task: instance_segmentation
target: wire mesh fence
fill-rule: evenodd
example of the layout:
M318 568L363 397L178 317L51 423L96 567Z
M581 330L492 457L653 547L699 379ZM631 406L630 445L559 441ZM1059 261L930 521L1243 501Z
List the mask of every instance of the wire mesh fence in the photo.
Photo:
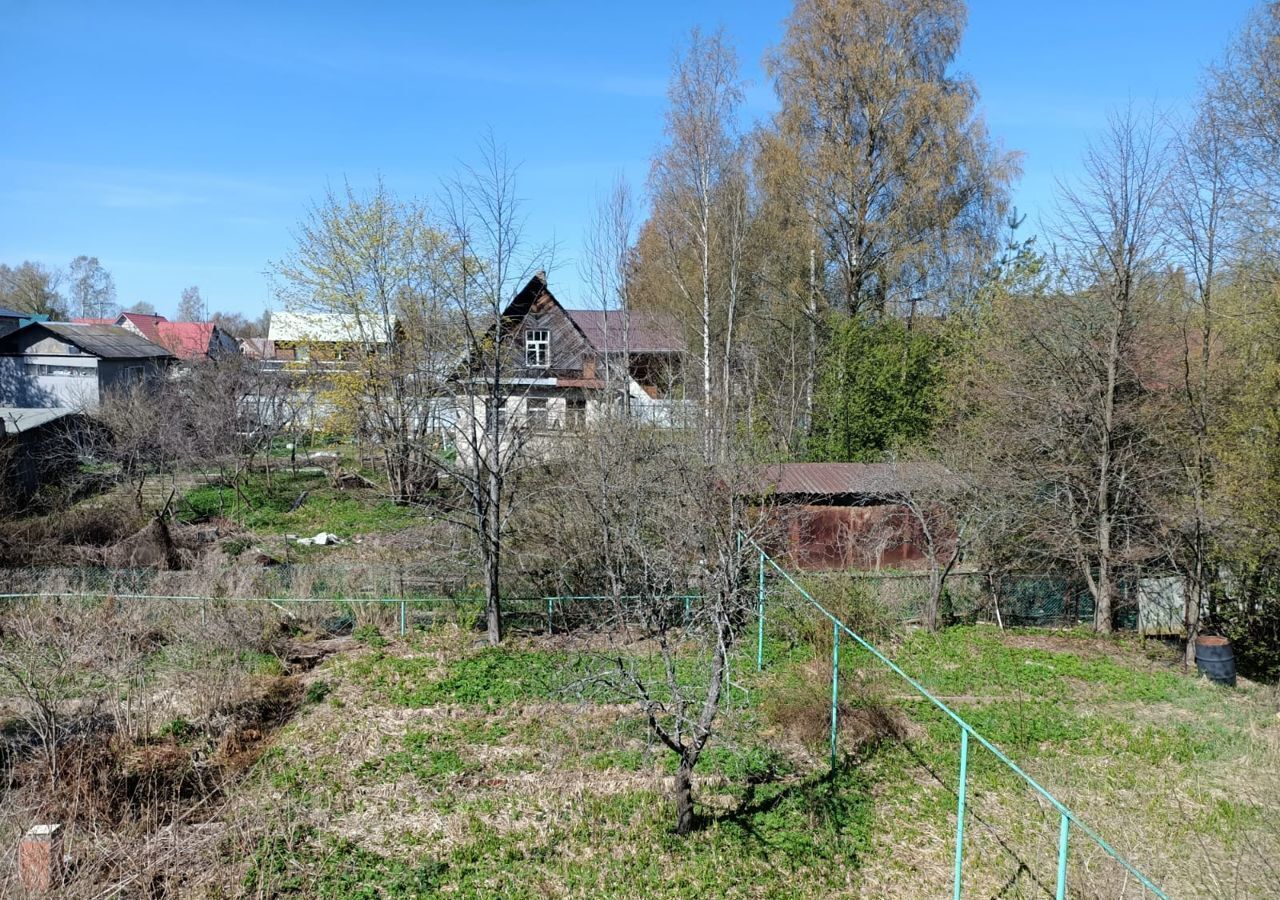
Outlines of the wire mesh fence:
M971 724L883 653L874 643L892 628L885 619L898 621L918 612L928 581L904 575L838 580L791 575L758 546L757 670L767 669L773 661L766 652L767 640L784 630L830 656L829 758L833 774L842 760L841 719L859 699L848 694L866 683L867 671L878 672L899 688L908 687L912 717L926 725L927 740L922 741L917 760L950 795L955 804L953 844L936 852L951 857L951 895L958 900L968 887L988 894L1066 897L1069 881L1081 896L1167 895L1055 795L1049 792ZM987 595L992 608L1002 594L1010 600L1007 609L1020 621L1080 621L1093 614L1068 580L1026 577ZM1015 884L974 884L973 861L1000 856L1016 864ZM987 577L976 573L963 578L951 598L951 618L957 617L956 598L967 599L975 615L983 615L975 580ZM948 732L956 755L948 758ZM877 599L866 603L868 593Z
M442 573L438 566L345 563L340 565L304 563L260 567L232 566L212 571L102 568L98 567L52 567L0 569L0 595L95 595L224 599L323 599L357 601L415 601L413 609L431 603L469 603L479 597L479 586L464 576ZM987 621L1018 626L1060 627L1093 622L1094 602L1083 581L1056 575L962 572L947 577L939 609L944 623ZM846 573L807 573L801 581L819 595L839 591L855 595L898 623L918 620L930 591L928 573ZM511 614L519 620L567 628L606 598L560 596L548 607L551 594L540 595L523 584L507 592ZM1134 628L1137 623L1137 602L1132 580L1123 580L1115 610L1116 628Z
M1094 602L1086 584L1081 580L1062 575L970 572L951 573L945 580L939 607L942 622L954 623L992 622L1007 625L1031 627L1069 627L1094 621ZM835 574L808 574L800 578L801 582L820 593L840 589L855 594L860 593L898 622L919 621L930 593L930 578L927 572L867 573L848 572ZM1114 611L1115 628L1126 629L1136 628L1138 617L1136 579L1122 579Z

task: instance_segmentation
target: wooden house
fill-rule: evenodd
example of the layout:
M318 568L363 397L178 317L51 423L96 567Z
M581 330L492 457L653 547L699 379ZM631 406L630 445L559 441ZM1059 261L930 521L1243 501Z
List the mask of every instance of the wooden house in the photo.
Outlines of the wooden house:
M566 309L548 288L545 273L538 272L503 310L503 381L508 390L502 413L533 433L584 427L607 405L623 408L631 415L660 426L679 426L684 420L682 365L686 347L675 320L665 314L635 311Z

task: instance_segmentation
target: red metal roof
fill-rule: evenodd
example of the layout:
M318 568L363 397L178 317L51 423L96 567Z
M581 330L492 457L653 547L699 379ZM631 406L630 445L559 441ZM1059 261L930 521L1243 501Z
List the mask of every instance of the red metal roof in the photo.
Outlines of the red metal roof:
M202 357L208 354L215 326L211 323L161 321L155 324L156 336L155 341L169 350L180 359L190 359Z
M157 343L161 343L157 326L161 323L166 323L167 319L163 315L153 314L145 314L133 312L125 312L119 317L132 325L147 339ZM117 320L118 325L124 323Z

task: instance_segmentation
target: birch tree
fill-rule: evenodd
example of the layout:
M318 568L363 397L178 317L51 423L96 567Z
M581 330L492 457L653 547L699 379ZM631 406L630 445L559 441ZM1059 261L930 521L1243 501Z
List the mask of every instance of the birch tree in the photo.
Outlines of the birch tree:
M652 166L651 185L654 196L655 223L662 238L666 271L684 304L695 313L700 345L701 401L704 457L711 459L716 450L714 390L716 337L713 328L721 304L713 283L717 255L724 236L717 212L719 195L741 161L736 134L736 120L743 93L736 54L721 31L708 36L694 28L687 48L677 56L668 90L667 142Z

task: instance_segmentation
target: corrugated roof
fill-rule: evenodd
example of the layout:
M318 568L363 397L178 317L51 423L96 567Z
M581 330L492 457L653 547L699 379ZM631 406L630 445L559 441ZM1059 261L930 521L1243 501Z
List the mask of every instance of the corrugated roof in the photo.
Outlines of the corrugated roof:
M86 325L70 323L39 323L26 327L45 329L81 348L86 352L101 358L120 359L173 357L169 351L125 328L113 325Z
M761 474L766 487L780 494L823 496L849 495L894 497L936 482L945 475L945 469L934 464L915 462L908 463L785 463L767 467Z
M603 352L621 352L627 349L636 353L683 353L686 347L677 322L670 314L652 311L633 311L629 314L620 310L603 311L597 310L567 309L566 312L596 350Z
M269 329L269 339L273 341L353 343L387 343L390 337L378 317L368 316L362 317L333 313L291 312L272 312Z
M9 318L18 318L20 319L27 318L29 314L11 309L2 307L0 307L0 317Z
M0 433L12 434L27 431L78 411L74 409L62 407L46 408L34 408L0 407Z

